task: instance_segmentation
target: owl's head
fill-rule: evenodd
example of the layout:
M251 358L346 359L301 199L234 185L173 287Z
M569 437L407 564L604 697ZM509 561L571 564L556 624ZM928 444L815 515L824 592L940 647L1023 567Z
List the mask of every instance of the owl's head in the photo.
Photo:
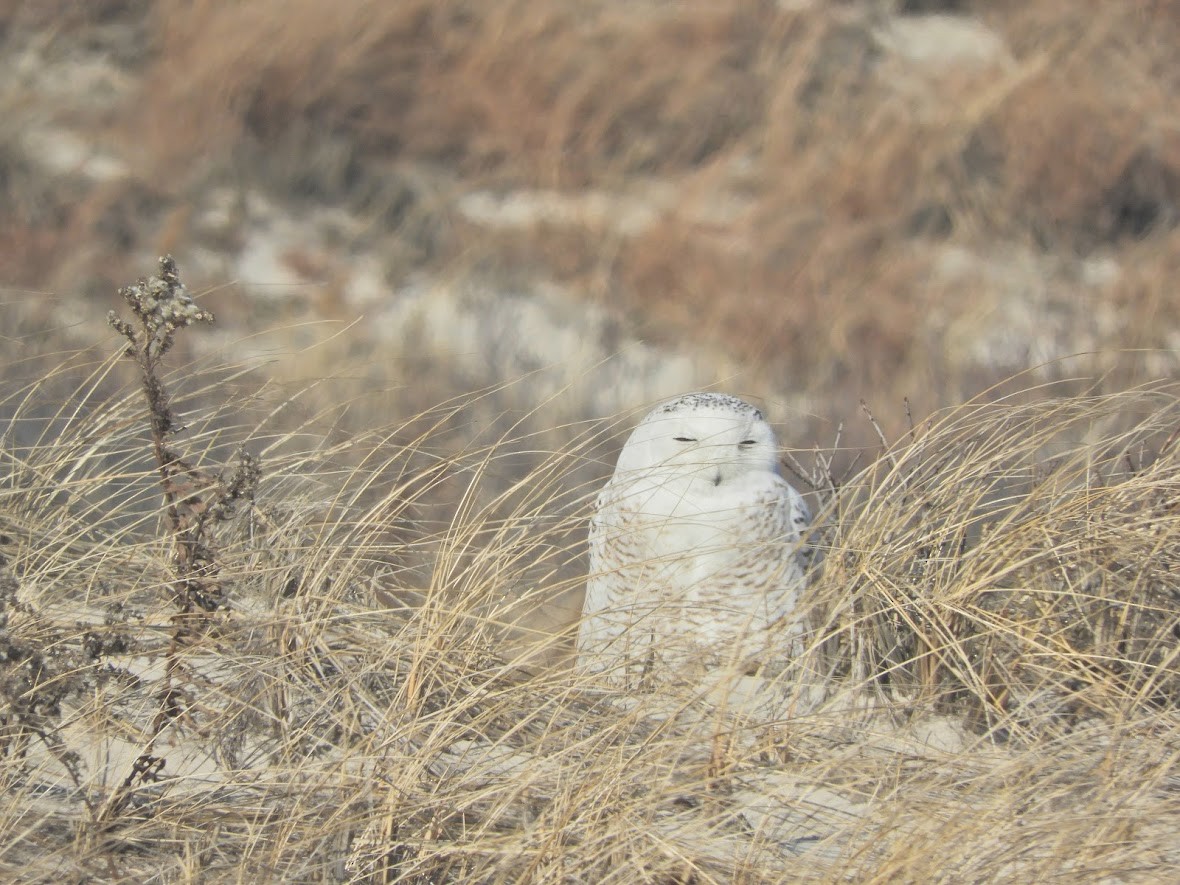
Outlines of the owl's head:
M664 479L701 480L717 487L744 474L758 472L778 472L775 433L757 409L736 397L714 393L691 393L663 403L647 415L633 431L620 455L616 468L616 475L634 471L642 473L657 473Z

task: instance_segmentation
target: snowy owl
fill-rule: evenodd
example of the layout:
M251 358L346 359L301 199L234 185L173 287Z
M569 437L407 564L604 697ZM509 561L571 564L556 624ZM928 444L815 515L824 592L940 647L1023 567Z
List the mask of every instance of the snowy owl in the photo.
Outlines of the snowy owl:
M769 657L787 658L801 627L790 620L804 582L808 555L800 539L810 519L804 500L779 474L774 432L758 410L736 397L714 393L691 393L659 405L638 424L622 450L614 474L599 495L590 528L590 572L578 638L578 666L630 687L684 679L727 664L749 671Z

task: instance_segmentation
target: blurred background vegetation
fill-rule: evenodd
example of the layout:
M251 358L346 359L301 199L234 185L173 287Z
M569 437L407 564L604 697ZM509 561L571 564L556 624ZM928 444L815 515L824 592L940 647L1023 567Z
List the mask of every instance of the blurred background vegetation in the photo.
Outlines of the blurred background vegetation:
M218 315L228 358L317 347L283 368L292 379L353 377L362 390L395 390L380 408L404 416L454 395L509 381L512 394L491 398L486 421L561 394L544 424L601 417L708 383L766 400L789 445L826 444L866 398L890 434L906 429L905 398L918 418L1024 371L1023 388L1085 376L1109 391L1176 374L1180 303L1169 287L1180 260L1180 6L1174 2L958 2L733 0L701 2L378 0L109 0L0 2L0 279L7 362L39 348L14 330L57 330L56 349L91 343L117 289L172 251L189 284ZM849 446L876 441L863 421L851 421L842 440ZM1041 397L1079 389L1068 384L1042 388Z

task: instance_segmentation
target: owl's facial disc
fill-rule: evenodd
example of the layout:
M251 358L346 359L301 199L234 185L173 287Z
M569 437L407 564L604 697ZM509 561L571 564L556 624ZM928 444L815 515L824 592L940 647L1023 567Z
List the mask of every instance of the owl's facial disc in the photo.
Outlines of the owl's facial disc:
M699 478L716 487L742 473L754 470L774 469L775 448L771 431L764 421L751 415L730 412L722 413L701 411L693 414L671 415L651 421L650 453L654 466L688 478Z
M616 469L619 473L656 474L665 482L687 481L700 482L716 487L746 473L767 471L777 473L777 448L773 431L757 409L741 400L724 394L698 393L683 396L657 407L637 426L619 458Z

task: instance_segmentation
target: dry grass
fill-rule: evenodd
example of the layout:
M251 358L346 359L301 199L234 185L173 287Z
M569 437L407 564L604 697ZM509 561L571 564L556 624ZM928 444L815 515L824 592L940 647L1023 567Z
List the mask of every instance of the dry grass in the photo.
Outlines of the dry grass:
M1038 402L971 403L930 420L857 473L838 482L821 454L812 472L827 514L816 536L827 558L808 595L812 634L805 654L762 679L724 674L700 695L611 693L561 667L563 616L543 607L577 592L588 494L602 427L567 427L569 445L545 452L515 418L490 442L456 451L446 426L478 396L332 442L335 410L296 422L271 409L267 379L248 397L230 393L258 374L165 372L156 360L146 402L122 354L87 365L80 357L33 384L5 384L1 516L3 807L0 870L20 881L543 881L662 882L1068 880L1155 881L1176 863L1177 676L1180 392L1172 385ZM234 479L238 446L258 457L262 474L251 499ZM496 476L496 462L518 458L531 465L517 483ZM68 378L78 393L62 407L53 388ZM217 606L193 605L193 580ZM538 605L531 632L510 628ZM186 415L183 428L161 420L164 412Z

